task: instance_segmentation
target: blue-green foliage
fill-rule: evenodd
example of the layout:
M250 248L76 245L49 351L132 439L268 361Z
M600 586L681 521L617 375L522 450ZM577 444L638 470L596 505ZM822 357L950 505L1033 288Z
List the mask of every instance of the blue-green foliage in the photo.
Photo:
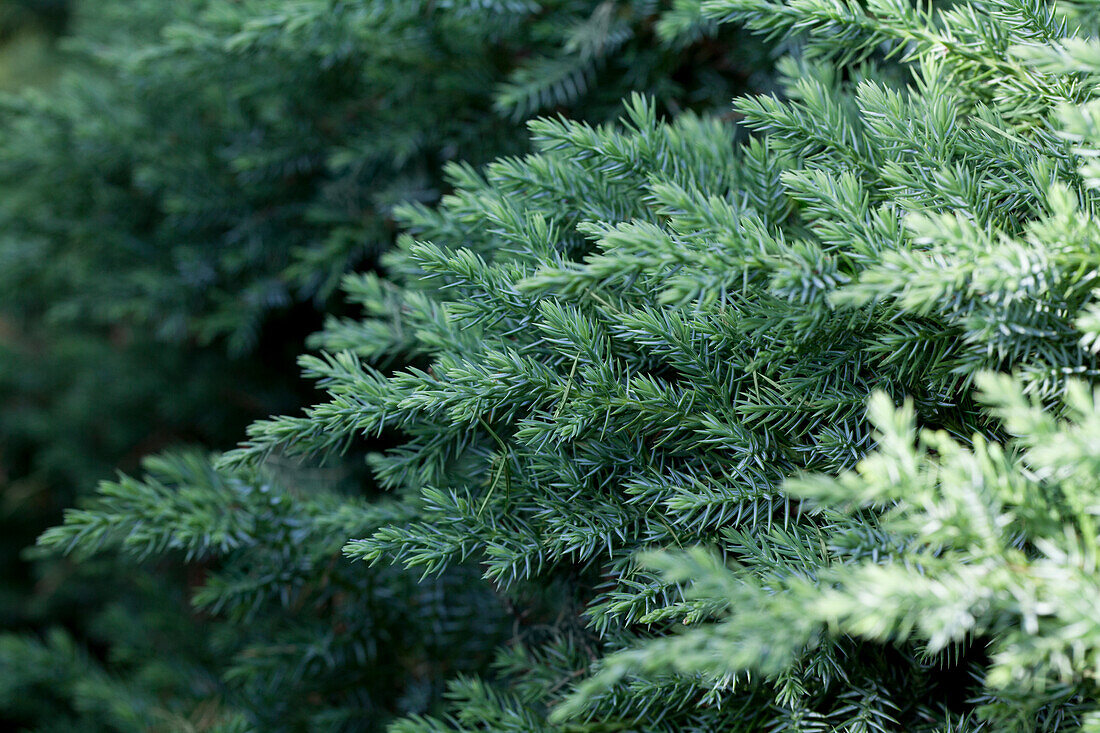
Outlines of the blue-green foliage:
M566 718L627 674L674 670L714 679L804 676L818 656L838 660L830 673L834 689L856 682L853 670L839 664L856 647L878 642L905 650L920 678L943 674L944 668L961 666L973 677L968 710L950 714L926 705L911 709L898 691L872 678L845 708L819 718L821 724L850 730L857 716L871 730L915 729L904 716L918 714L922 729L937 730L954 717L953 730L1094 730L1100 721L1093 671L1100 660L1100 628L1096 611L1100 580L1096 567L1100 460L1094 440L1100 427L1099 397L1079 381L1068 383L1065 398L1066 421L1059 420L1006 375L980 374L981 397L1012 437L1004 447L975 434L968 447L943 431L916 431L911 403L898 410L882 392L873 397L868 417L876 427L877 450L840 477L812 475L787 482L785 492L802 502L804 516L795 524L738 546L737 567L725 567L718 558L700 550L651 556L642 561L671 581L690 583L689 599L711 606L720 620L612 657L558 715Z
M204 570L191 602L198 619L190 633L198 652L158 680L140 663L137 674L119 675L133 668L125 660L93 675L105 685L131 685L147 697L139 709L122 698L115 703L135 718L121 728L142 731L149 716L205 717L219 731L246 722L249 730L368 730L395 714L425 711L439 695L445 675L482 669L494 646L504 638L504 611L468 568L456 568L431 582L418 583L416 576L391 567L366 572L341 557L342 538L371 532L380 525L403 521L402 508L387 502L371 504L336 491L331 474L283 470L283 483L275 483L266 472L219 476L204 455L171 454L147 460L142 481L126 477L104 484L86 509L69 511L65 527L48 530L39 544L85 556L109 551L136 559L175 555ZM27 665L21 674L8 669L7 678L41 674L39 665L19 654L10 663ZM34 646L35 642L4 637L7 644ZM42 665L59 663L54 654L41 654ZM63 688L52 693L65 701L68 691ZM14 688L24 689L34 681L23 679ZM83 705L81 687L72 704Z
M1100 51L1094 3L987 0L933 4L894 0L706 0L678 3L656 32L688 34L735 21L788 44L780 96L746 96L733 103L740 135L727 116L684 114L665 121L643 95L632 97L618 126L549 117L529 123L535 153L446 168L452 190L436 208L410 202L392 211L406 233L382 259L386 274L347 275L343 287L363 317L330 319L300 364L329 397L300 415L257 422L240 448L186 477L105 484L96 500L42 537L44 548L88 553L113 545L137 553L220 549L261 580L296 566L272 554L280 531L262 531L269 508L251 504L239 518L204 485L256 496L261 487L294 479L284 456L327 457L365 448L383 499L342 498L324 489L296 495L294 514L319 523L300 551L313 558L343 543L348 577L360 583L395 564L446 582L476 564L482 583L457 580L464 593L490 593L513 626L490 674L451 674L447 707L408 715L390 728L399 733L463 731L1100 731L1097 527L1100 221L1097 217ZM233 589L208 581L198 602L233 604ZM252 669L236 680L246 701L261 673ZM286 634L277 624L260 631L274 645Z
M647 89L669 110L719 107L766 62L756 50L734 54L725 47L736 35L702 27L687 37L655 31L667 3L564 0L507 3L253 0L118 1L74 3L69 35L59 40L65 70L55 82L0 97L0 447L5 476L27 496L71 498L73 486L91 485L120 463L135 468L136 456L181 439L224 447L250 418L293 407L286 360L296 354L340 277L353 267L368 268L396 233L391 210L400 201L434 202L445 187L438 170L449 159L481 162L525 147L520 119L549 109L596 120L612 116L626 90ZM541 65L567 68L564 82Z
M449 715L403 720L393 730L885 731L1092 730L1096 726L1095 527L1094 409L1081 384L1097 378L1096 102L1096 29L1042 1L976 0L931 7L900 0L710 0L699 7L704 16L789 39L799 51L784 66L783 97L751 96L734 103L740 123L757 135L743 143L721 119L686 115L661 123L643 98L632 100L618 128L549 119L530 123L536 153L475 169L451 166L455 191L436 210L410 204L396 211L408 233L384 260L389 277L351 276L344 286L366 317L331 321L314 343L328 353L301 362L331 397L300 416L261 421L221 466L232 471L284 454L327 455L376 435L400 430L407 442L370 459L377 479L412 517L347 543L348 556L436 573L472 557L505 599L534 583L558 589L559 621L547 638L516 639L501 652L498 677L455 681ZM369 364L396 356L419 361L392 374ZM989 371L1014 373L1013 382L985 376L985 412L973 386ZM652 560L657 547L687 551Z
M17 554L74 495L120 466L137 471L140 456L179 442L228 447L251 418L293 408L293 369L287 362L331 302L330 293L349 269L369 270L399 230L392 211L398 202L434 203L448 188L440 170L449 160L479 163L527 149L522 121L539 112L606 121L631 89L646 91L665 113L724 107L735 91L764 81L770 62L757 43L685 12L681 3L640 0L447 1L332 0L74 0L68 30L57 43L59 75L0 98L0 513L4 537L0 613L7 628L40 632L47 623L65 624L73 637L4 637L1 707L16 723L34 728L112 730L139 725L149 712L166 726L253 725L261 729L378 728L393 714L427 711L452 673L485 667L482 651L499 641L493 601L459 569L432 588L414 589L405 570L365 574L332 555L360 523L304 535L306 560L286 552L287 537L244 539L234 524L213 547L201 544L203 522L236 522L237 514L213 514L201 503L228 489L200 474L159 466L143 505L107 524L132 540L87 529L80 541L105 553L94 565L47 561L29 568ZM300 608L260 594L270 583L300 583L272 570L297 561L306 575L334 563L349 603L359 603L365 616L336 622L336 589L296 626ZM187 585L207 588L194 618L156 581L178 582L177 563L191 560ZM125 560L112 571L111 560L158 525L162 533L138 555L154 565L152 577ZM410 603L428 616L486 614L482 622L417 624ZM154 506L195 483L193 502L159 514ZM254 612L218 598L247 588ZM154 598L164 617L155 622L135 611ZM115 616L97 597L96 586L127 612ZM41 683L66 666L72 671L49 692ZM111 712L93 701L123 687ZM119 485L120 501L143 485L126 479ZM85 673L107 692L86 693ZM118 500L96 511L123 511ZM352 493L371 494L369 481Z
M670 108L724 104L737 81L707 69L686 67L693 55L656 39L648 29L662 8L657 2L431 3L188 0L182 3L145 2L78 5L70 49L73 71L51 88L5 99L2 183L6 309L47 310L53 319L132 323L170 340L227 338L238 352L252 345L265 314L296 300L325 296L349 266L386 246L391 238L390 210L396 202L437 198L440 162L455 158L476 162L523 147L514 122L536 112L561 109L599 118L611 114L625 90L646 89ZM737 71L736 58L715 59Z

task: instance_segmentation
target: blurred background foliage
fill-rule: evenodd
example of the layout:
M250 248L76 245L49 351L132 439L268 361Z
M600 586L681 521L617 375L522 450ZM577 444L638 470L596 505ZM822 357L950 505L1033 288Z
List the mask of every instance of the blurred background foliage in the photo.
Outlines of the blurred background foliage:
M28 85L41 86L49 83L57 69L57 56L54 46L54 39L64 30L68 17L68 0L9 0L0 6L0 90L12 91Z
M447 161L483 162L526 150L525 120L535 115L558 114L600 122L618 115L620 99L633 90L653 96L662 113L726 109L735 92L769 86L770 57L755 40L698 20L694 2L558 0L0 0L0 534L0 615L7 633L0 640L0 719L35 730L233 729L239 722L223 678L228 656L241 652L239 639L210 639L209 611L190 611L188 594L206 575L170 562L141 569L107 559L82 566L34 559L23 549L81 493L118 470L135 471L144 456L178 444L227 449L257 417L293 410L310 398L293 362L308 335L341 307L331 295L344 273L371 269L397 233L391 210L400 202L434 203L447 189L440 172ZM441 690L409 683L421 659L409 659L364 687L387 700L370 718L430 709ZM329 698L295 679L273 686L268 697L315 707L284 725L315 725ZM327 491L372 492L353 462L337 476L290 470L291 483L324 480ZM396 644L417 625L380 612L370 636ZM348 574L356 598L377 600L372 573ZM426 592L411 580L385 582L409 599ZM291 606L276 598L272 619L284 623ZM351 665L370 666L383 647Z

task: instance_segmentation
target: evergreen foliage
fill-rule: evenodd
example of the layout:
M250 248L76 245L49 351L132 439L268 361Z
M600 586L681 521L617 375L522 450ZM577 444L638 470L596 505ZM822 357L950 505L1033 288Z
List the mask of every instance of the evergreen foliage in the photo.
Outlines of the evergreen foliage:
M397 232L391 209L400 201L434 202L446 188L439 167L458 158L477 164L526 149L522 119L548 111L596 121L613 117L628 90L644 89L667 111L723 108L735 91L767 78L764 47L735 31L686 15L677 3L648 0L562 0L490 2L219 0L76 1L59 48L61 74L0 98L0 484L4 542L0 612L6 629L34 629L40 638L5 636L0 643L0 703L5 721L36 729L143 730L150 715L168 727L251 724L264 729L307 727L377 727L395 713L423 712L433 706L444 678L483 667L484 649L503 639L487 593L461 568L431 588L415 587L405 571L353 572L340 560L335 575L346 586L311 597L312 620L287 600L253 590L252 607L211 600L189 617L178 601L211 570L262 585L260 568L300 561L302 576L282 578L290 589L328 562L347 536L376 527L360 518L326 536L306 531L309 548L287 549L285 536L196 549L188 575L175 570L183 552L158 559L149 576L113 559L127 551L114 539L102 539L103 558L91 564L19 562L18 553L79 491L121 466L134 471L140 456L177 443L231 446L248 420L298 405L290 364L345 271L370 268ZM166 528L227 487L203 484L172 457L154 473L161 499L195 480L196 502L162 516L162 543L147 546L143 557L177 548ZM485 619L465 636L441 619L451 607L484 609ZM214 616L225 621L207 644L202 630ZM61 4L28 0L19 7L48 10ZM69 626L69 634L42 631L49 622ZM298 650L312 661L284 668ZM350 618L355 603L374 615ZM136 507L120 527L141 521ZM195 514L191 527L219 516ZM422 606L423 625L407 609ZM333 623L333 607L350 617ZM293 492L296 479L275 482Z
M182 3L145 2L80 5L70 49L73 72L54 89L7 99L3 156L5 287L21 286L8 307L41 309L47 287L51 317L137 325L168 340L225 338L238 353L253 344L265 314L294 300L323 297L349 267L386 246L391 238L390 208L399 201L432 201L439 193L438 164L456 156L475 162L520 149L523 140L490 109L518 119L542 110L561 109L591 118L609 115L627 89L646 89L670 108L722 105L731 93L738 62L714 47L689 51L656 41L650 27L660 7L653 2L427 3L190 0ZM725 76L693 57L709 52Z
M935 8L903 2L713 0L700 6L706 16L792 40L799 51L784 67L783 97L747 97L734 106L753 139L737 144L723 121L686 114L665 123L638 97L617 129L547 118L530 124L537 154L499 160L483 170L451 166L455 192L436 210L409 204L396 212L409 233L385 260L389 278L351 276L345 290L367 311L365 320L333 320L315 342L330 354L301 361L331 398L300 416L257 422L244 446L221 460L226 471L259 464L272 454L328 455L368 436L400 431L407 443L371 457L375 476L412 517L348 542L345 553L381 566L395 561L432 575L473 557L490 585L514 605L531 584L554 588L559 621L549 635L514 639L501 652L496 676L454 680L449 714L400 721L395 731L508 730L928 730L1091 730L1097 726L1096 411L1087 383L1097 378L1095 167L1096 28L1080 25L1090 18L1040 2L977 0ZM399 354L419 364L387 374L368 364Z
M67 526L46 531L41 543L86 555L111 549L139 559L175 552L205 570L192 601L200 617L202 665L165 675L164 682L193 688L167 696L184 717L205 716L214 730L328 730L367 730L395 714L424 711L440 694L443 681L452 674L480 669L504 634L504 613L487 588L478 585L472 567L458 568L431 583L418 583L416 576L394 568L363 569L339 558L343 539L402 519L400 508L386 503L373 505L334 490L332 477L299 472L296 485L276 484L263 472L220 477L199 454L171 454L146 461L143 481L126 478L102 484L95 503L85 510L69 512ZM172 711L152 705L158 716ZM216 710L208 706L211 699L221 701ZM126 729L146 730L140 722Z
M549 117L528 123L535 153L446 168L452 190L435 209L413 201L392 210L405 233L383 260L385 272L345 276L344 290L365 315L329 320L300 364L329 397L300 415L257 422L245 443L210 466L198 457L149 463L148 479L104 484L95 500L41 537L43 548L65 552L216 553L225 564L195 595L232 629L256 631L262 645L291 641L282 605L269 600L258 625L233 610L243 596L227 576L274 600L299 568L301 584L320 583L319 560L342 544L347 584L402 589L358 621L393 612L431 628L435 611L410 603L407 569L455 587L454 608L498 608L513 632L505 638L481 611L460 611L458 637L480 650L500 644L491 674L447 663L449 704L441 711L412 709L390 731L1027 731L1100 730L1100 576L1097 565L1100 470L1098 153L1100 149L1100 18L1092 1L976 0L935 5L904 0L708 0L677 3L660 28L682 32L735 22L788 44L780 96L747 96L734 102L742 133L724 116L686 112L665 120L645 95L632 96L618 126ZM295 476L282 457L330 458L365 447L383 498L352 497L326 487L275 489ZM254 667L226 677L243 722L261 727L266 702L254 690L272 675ZM338 699L378 689L353 680L326 705L353 726L367 724ZM447 640L433 661L476 656ZM301 534L286 542L278 516L293 517ZM325 673L311 671L305 688L324 687ZM319 626L343 617L323 609Z
M978 377L982 397L1012 437L1004 447L976 434L968 447L940 429L917 431L912 403L898 410L884 393L875 394L869 414L879 448L853 471L837 477L813 476L787 482L784 493L800 501L805 517L747 541L731 532L741 566L733 570L701 550L651 556L646 564L668 580L691 583L689 598L717 610L722 620L615 655L557 715L566 717L628 674L673 670L707 679L745 679L752 672L778 681L793 677L801 688L816 676L816 696L803 688L792 711L823 730L1093 730L1100 721L1094 672L1098 661L1097 495L1100 479L1095 437L1100 426L1099 396L1077 380L1066 385L1064 421L1055 418L1008 376L985 373ZM964 709L951 710L937 694L929 706L927 695L953 667L974 679ZM854 671L849 661L881 644L897 650L888 677L880 669ZM821 694L831 693L833 710L822 714Z
M74 2L69 35L61 41L66 71L51 83L0 97L0 448L9 494L35 498L46 514L71 501L74 487L89 486L120 464L136 469L136 456L182 440L213 446L230 446L248 420L296 406L288 368L342 274L355 267L366 269L395 236L391 210L398 201L434 202L442 188L438 167L451 158L480 162L523 149L521 117L550 109L594 120L608 117L628 89L646 89L670 109L720 106L764 64L756 50L729 52L737 35L700 25L691 37L655 34L666 3L555 0L539 3L228 0Z

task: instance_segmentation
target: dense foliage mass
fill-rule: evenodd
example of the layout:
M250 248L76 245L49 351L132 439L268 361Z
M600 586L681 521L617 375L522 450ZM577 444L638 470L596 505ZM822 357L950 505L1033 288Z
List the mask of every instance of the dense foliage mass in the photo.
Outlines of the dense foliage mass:
M616 126L547 117L528 124L535 153L446 168L451 191L436 208L412 201L391 210L404 233L379 272L347 275L342 284L362 317L330 317L301 366L329 396L302 415L255 422L241 447L212 461L193 454L151 460L146 477L104 484L95 498L40 538L43 549L91 557L112 550L143 558L181 552L208 572L194 593L222 668L210 728L372 727L376 701L400 693L393 733L484 731L1100 731L1098 517L1100 513L1100 217L1100 5L1092 1L986 0L933 4L894 0L711 0L677 3L655 32L667 36L734 22L786 44L780 94L740 97L731 116L685 112L666 119L646 95L631 96ZM357 494L353 458L365 450L380 495ZM449 678L445 706L412 698ZM293 457L330 459L330 469L291 466ZM479 660L495 647L495 666L485 672Z
M520 119L550 109L597 120L612 115L625 91L644 88L670 110L721 105L753 71L751 54L743 64L728 50L732 37L704 24L678 24L658 40L660 5L652 2L438 3L146 0L75 4L67 74L48 87L4 98L0 140L0 310L4 318L4 403L5 463L57 482L76 483L117 463L121 448L158 429L189 430L212 444L226 440L211 406L238 403L237 416L279 407L240 365L221 360L208 377L182 381L203 388L194 413L172 409L181 364L202 374L205 355L186 351L213 342L217 353L253 352L269 327L278 331L267 360L298 347L290 336L308 327L310 317L293 303L320 304L350 266L369 264L393 239L392 205L400 201L432 201L439 196L441 162L456 158L476 162L523 149ZM94 393L94 364L115 360L163 378L126 396ZM99 435L127 434L108 448L64 431L94 419ZM226 373L238 394L228 400L217 373Z
M36 631L0 639L0 717L10 724L58 730L147 730L151 718L170 728L232 724L246 713L256 725L375 726L393 714L428 710L451 675L483 668L487 651L504 638L487 589L469 581L467 569L425 588L403 570L366 574L337 557L340 544L365 526L312 508L252 525L254 536L235 526L233 542L196 549L185 572L172 554L142 574L105 556L90 563L20 562L18 554L74 497L119 466L136 471L141 456L178 443L230 447L249 420L301 404L292 362L345 271L370 269L398 231L391 210L401 200L431 204L448 188L440 169L450 159L479 163L527 149L522 120L542 112L593 120L611 119L629 90L645 90L668 115L685 109L722 110L736 91L767 78L764 46L669 2L576 0L443 2L371 0L129 0L23 0L0 4L0 40L33 22L62 32L47 73L22 78L23 87L0 100L0 529L4 534L0 580L0 615L6 628ZM335 497L373 491L356 467L335 473L280 472L271 485L291 498L321 485ZM181 602L211 571L236 579L239 606L214 598L197 613L181 613ZM191 453L176 453L156 465L161 497L206 478ZM468 644L440 617L486 608ZM291 552L280 545L259 565L254 552L271 534L310 543ZM330 530L286 529L311 516ZM209 479L208 491L229 491L240 482ZM213 616L232 620L222 632L206 633ZM259 568L289 563L298 569L269 575ZM184 522L197 503L163 516ZM147 549L158 554L177 545L166 540ZM353 616L372 607L370 622Z
M738 144L726 122L687 114L664 123L637 97L616 129L550 119L531 124L537 153L475 169L451 166L455 190L437 210L411 204L396 212L409 233L386 259L388 278L352 276L345 287L367 318L331 321L317 342L331 354L302 361L332 398L299 416L257 423L244 447L220 460L229 477L276 454L330 454L371 435L400 431L406 442L370 458L377 479L393 498L353 512L365 525L344 551L382 568L394 561L442 578L474 560L515 625L492 677L455 677L450 713L402 720L394 731L504 730L1091 730L1097 726L1096 409L1089 385L1097 375L1096 102L1091 102L1100 69L1091 4L977 0L936 11L904 2L712 0L703 13L797 41L798 54L785 65L784 97L747 97L734 106L753 139ZM92 549L109 540L140 551L149 542L132 530L148 483L109 495L42 539L48 547ZM368 365L396 357L418 364L389 374ZM174 543L188 538L176 520L165 525Z

